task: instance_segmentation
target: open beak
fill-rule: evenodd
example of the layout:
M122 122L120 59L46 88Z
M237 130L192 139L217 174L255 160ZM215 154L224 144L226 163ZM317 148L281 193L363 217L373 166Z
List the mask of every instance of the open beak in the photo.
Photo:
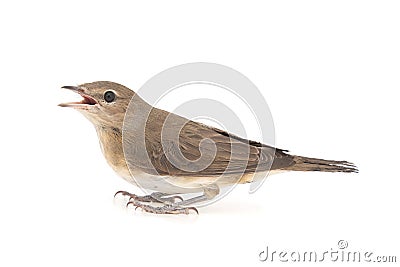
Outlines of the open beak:
M70 107L83 109L87 109L91 106L97 105L98 103L94 98L85 93L83 89L78 86L63 86L62 89L67 89L75 92L81 95L83 98L81 101L77 102L73 102L63 103L59 104L59 106L64 107Z

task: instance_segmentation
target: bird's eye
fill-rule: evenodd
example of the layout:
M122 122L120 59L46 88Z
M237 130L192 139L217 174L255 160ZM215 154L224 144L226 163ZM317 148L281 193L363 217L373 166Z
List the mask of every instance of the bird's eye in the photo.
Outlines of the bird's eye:
M110 91L106 91L104 94L104 100L109 103L113 102L114 101L116 97L114 92Z

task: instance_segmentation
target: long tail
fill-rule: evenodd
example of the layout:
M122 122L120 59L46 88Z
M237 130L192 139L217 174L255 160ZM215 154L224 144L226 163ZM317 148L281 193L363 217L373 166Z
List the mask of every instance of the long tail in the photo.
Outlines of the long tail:
M297 171L310 171L333 172L342 172L353 173L353 172L357 173L358 171L357 167L352 163L345 161L326 160L322 159L304 157L300 156L292 156L295 163L287 168L288 170Z

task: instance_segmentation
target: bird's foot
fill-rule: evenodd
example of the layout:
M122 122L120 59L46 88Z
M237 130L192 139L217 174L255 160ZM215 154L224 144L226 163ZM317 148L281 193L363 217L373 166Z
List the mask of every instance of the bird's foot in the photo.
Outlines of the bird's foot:
M132 201L143 202L151 202L162 203L167 205L176 203L177 199L183 202L183 198L179 196L173 195L168 194L159 192L155 192L149 195L141 196L136 195L128 192L126 191L119 191L115 193L114 197L115 197L120 194L121 195L130 197L129 198L128 203Z
M127 208L130 204L131 205L135 206L135 210L139 208L146 212L150 213L159 214L184 214L188 215L189 214L191 210L199 214L197 208L193 207L184 207L180 206L177 204L166 204L163 206L157 207L143 203L134 199L133 199L127 203Z

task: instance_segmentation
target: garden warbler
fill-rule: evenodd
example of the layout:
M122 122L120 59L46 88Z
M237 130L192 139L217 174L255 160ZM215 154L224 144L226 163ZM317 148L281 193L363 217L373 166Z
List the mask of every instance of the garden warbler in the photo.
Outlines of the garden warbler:
M291 155L285 150L241 138L228 132L199 123L151 106L130 89L120 84L106 81L100 81L76 86L62 86L83 96L83 101L59 104L63 107L70 107L79 111L94 125L99 138L102 151L108 163L117 174L131 183L154 192L146 196L139 196L123 191L116 192L130 197L129 203L148 212L164 214L188 214L190 210L199 211L193 206L212 200L220 193L220 189L240 183L247 183L266 176L268 172L298 171L345 172L358 172L353 164L346 161L327 160ZM200 193L202 194L185 200L175 194Z

